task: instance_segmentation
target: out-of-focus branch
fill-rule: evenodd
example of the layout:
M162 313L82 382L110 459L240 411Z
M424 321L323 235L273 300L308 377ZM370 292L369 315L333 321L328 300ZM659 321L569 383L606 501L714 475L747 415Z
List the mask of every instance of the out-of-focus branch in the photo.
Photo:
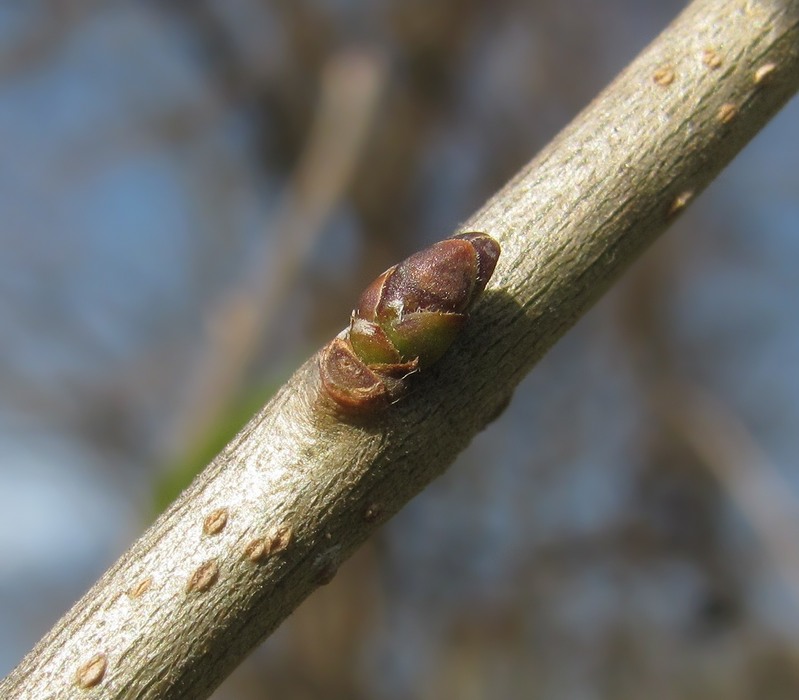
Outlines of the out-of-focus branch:
M750 523L764 545L770 564L783 580L799 607L799 544L796 537L799 532L799 504L791 494L791 488L775 469L742 422L723 404L706 393L694 388L670 384L663 393L665 400L661 402L662 413L667 423L686 444L690 447L713 474Z
M15 76L36 66L50 58L59 48L61 39L69 33L91 7L92 0L65 0L45 9L33 7L23 11L34 13L41 12L41 17L32 26L30 30L12 40L0 55L0 78Z
M372 126L384 80L385 66L380 56L373 52L348 50L333 57L323 71L318 109L305 150L290 180L285 194L274 214L264 227L265 233L260 255L251 261L247 276L211 308L206 324L206 339L187 384L187 393L176 414L173 426L167 438L167 450L174 458L203 440L235 398L252 363L263 338L270 332L290 289L337 203L345 193Z
M696 0L566 129L463 227L491 233L504 248L494 276L463 334L438 364L414 378L415 392L383 412L348 421L333 413L320 390L317 356L308 361L177 500L0 685L0 696L18 698L203 698L316 587L328 581L344 558L451 463L473 436L497 415L518 383L551 346L634 259L686 207L799 87L799 0Z

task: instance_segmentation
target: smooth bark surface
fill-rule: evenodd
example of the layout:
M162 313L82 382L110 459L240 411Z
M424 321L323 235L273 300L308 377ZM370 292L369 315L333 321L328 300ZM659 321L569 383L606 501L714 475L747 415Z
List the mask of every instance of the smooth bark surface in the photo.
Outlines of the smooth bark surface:
M415 379L413 393L384 412L354 420L340 420L320 393L317 357L308 361L172 506L47 635L0 686L2 698L206 698L247 653L266 636L368 536L451 463L472 437L496 416L530 368L649 243L686 207L799 87L799 1L700 0L692 5L533 161L461 228L486 231L500 241L503 251L495 275L462 336L439 363Z

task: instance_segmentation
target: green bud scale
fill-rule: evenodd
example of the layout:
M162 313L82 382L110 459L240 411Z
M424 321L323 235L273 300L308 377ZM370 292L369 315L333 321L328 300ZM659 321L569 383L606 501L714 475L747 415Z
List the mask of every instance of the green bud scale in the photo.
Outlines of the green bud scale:
M343 410L354 413L374 410L390 404L404 393L410 375L432 364L444 354L468 319L468 313L485 288L493 272L500 253L499 243L485 233L469 232L455 235L411 256L383 273L366 288L352 313L349 327L326 346L321 354L320 373L324 391Z

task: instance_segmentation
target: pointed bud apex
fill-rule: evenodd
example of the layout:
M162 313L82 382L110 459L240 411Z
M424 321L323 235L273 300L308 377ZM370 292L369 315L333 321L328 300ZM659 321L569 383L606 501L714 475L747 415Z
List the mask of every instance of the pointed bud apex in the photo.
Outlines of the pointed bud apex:
M500 254L500 247L496 240L484 233L472 232L454 235L453 239L460 239L468 241L473 245L476 251L478 260L478 268L477 277L473 293L475 297L483 291L492 275Z

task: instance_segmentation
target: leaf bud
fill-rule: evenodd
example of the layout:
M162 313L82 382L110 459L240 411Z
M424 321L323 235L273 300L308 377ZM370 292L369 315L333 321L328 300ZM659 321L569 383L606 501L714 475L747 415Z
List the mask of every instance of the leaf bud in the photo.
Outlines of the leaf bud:
M352 315L349 327L323 350L320 367L323 387L338 405L348 411L370 410L393 401L404 393L409 375L432 364L444 354L468 319L468 313L484 289L493 272L500 253L499 244L487 234L472 232L453 236L412 255L378 276L363 292Z

